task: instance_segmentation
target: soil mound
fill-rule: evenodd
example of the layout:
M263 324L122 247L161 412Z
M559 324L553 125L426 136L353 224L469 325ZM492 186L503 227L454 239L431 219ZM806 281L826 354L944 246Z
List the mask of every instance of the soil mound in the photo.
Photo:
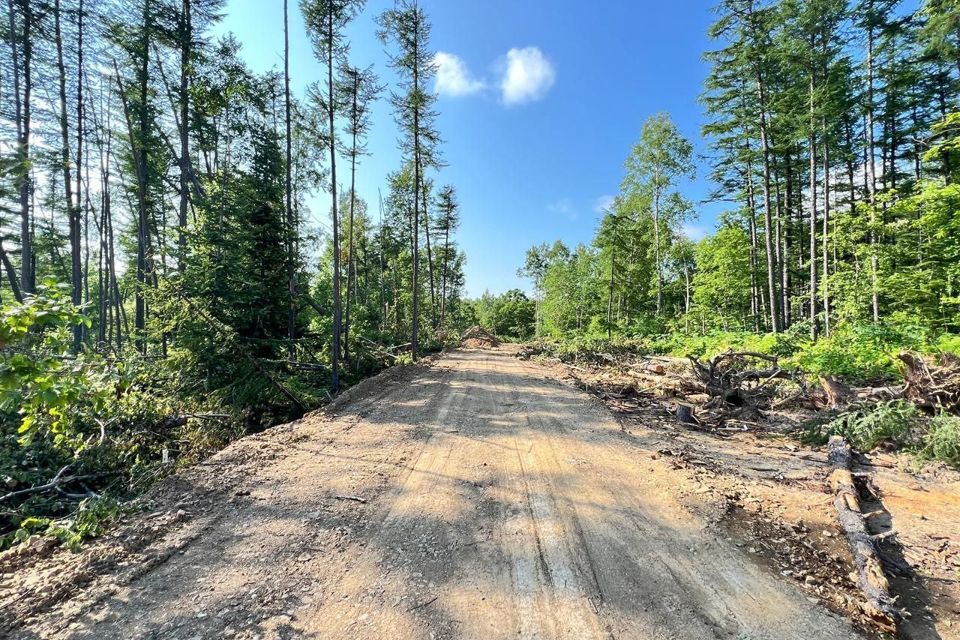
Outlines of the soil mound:
M496 337L480 326L473 326L466 330L462 337L461 346L468 348L488 348L500 346L500 342Z

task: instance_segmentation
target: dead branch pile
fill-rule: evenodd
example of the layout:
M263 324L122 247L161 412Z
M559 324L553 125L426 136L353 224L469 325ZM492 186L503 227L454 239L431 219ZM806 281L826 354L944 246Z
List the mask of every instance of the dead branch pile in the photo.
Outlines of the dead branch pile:
M903 395L921 408L931 412L945 411L960 415L960 358L949 354L943 354L935 364L930 364L919 354L905 350L897 356L904 365L904 379L906 383Z
M774 381L789 380L804 388L803 379L798 373L779 367L777 357L757 352L743 352L726 351L704 362L694 356L688 356L692 366L694 388L690 390L706 393L710 398L705 406L709 408L728 406L743 406L747 405L757 408L769 405L776 392Z
M496 347L500 345L500 341L492 334L480 326L474 326L469 328L463 333L461 341L461 346L468 348L485 348Z

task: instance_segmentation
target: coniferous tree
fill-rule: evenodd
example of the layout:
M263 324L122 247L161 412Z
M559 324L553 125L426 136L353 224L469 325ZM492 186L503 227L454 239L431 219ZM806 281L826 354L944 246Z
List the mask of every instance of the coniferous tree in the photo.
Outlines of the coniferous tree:
M390 64L399 76L399 89L390 94L395 120L401 131L401 148L413 170L412 190L411 271L412 308L411 315L411 353L414 360L418 359L420 326L419 233L425 167L438 165L437 147L440 140L434 124L437 116L432 107L436 97L427 88L435 73L434 56L430 48L430 24L425 13L416 0L400 0L395 7L382 13L378 18L379 29L378 35L383 43L393 42L397 50L390 54Z
M313 93L326 118L330 163L330 181L333 254L333 332L331 348L332 389L335 393L339 388L339 372L341 353L342 325L341 268L339 222L337 190L336 158L338 146L338 137L335 123L342 106L335 85L334 76L337 68L345 64L349 46L345 39L344 31L346 26L364 6L364 0L302 0L301 6L308 29L313 41L315 55L324 64L326 71L326 83L314 85Z

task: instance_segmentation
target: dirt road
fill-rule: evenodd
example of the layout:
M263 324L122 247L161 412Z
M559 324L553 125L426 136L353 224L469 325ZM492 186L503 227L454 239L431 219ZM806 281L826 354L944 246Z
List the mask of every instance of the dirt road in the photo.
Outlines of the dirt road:
M452 352L430 366L394 370L363 384L330 415L322 414L239 441L204 464L166 481L155 495L153 511L80 554L35 552L12 578L0 583L0 618L22 623L6 629L10 637L133 638L442 638L833 639L858 637L848 623L817 604L680 503L676 471L664 460L629 439L606 410L587 395L544 376L539 368L499 350Z

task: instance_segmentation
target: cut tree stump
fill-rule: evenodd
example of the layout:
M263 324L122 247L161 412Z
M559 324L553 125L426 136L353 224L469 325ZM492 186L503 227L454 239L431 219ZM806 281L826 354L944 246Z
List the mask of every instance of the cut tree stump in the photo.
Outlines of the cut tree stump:
M842 436L835 435L830 437L828 445L828 459L833 469L829 481L834 495L834 505L838 513L838 518L845 532L858 574L860 587L866 599L863 611L880 625L894 631L901 616L895 606L895 599L890 595L889 586L873 539L867 529L851 469L851 448Z
M835 377L827 375L820 377L820 382L826 395L828 406L831 409L836 409L844 406L849 403L854 394L851 389Z
M684 424L695 424L698 422L694 413L694 408L691 404L679 403L677 406L675 414L678 421Z

